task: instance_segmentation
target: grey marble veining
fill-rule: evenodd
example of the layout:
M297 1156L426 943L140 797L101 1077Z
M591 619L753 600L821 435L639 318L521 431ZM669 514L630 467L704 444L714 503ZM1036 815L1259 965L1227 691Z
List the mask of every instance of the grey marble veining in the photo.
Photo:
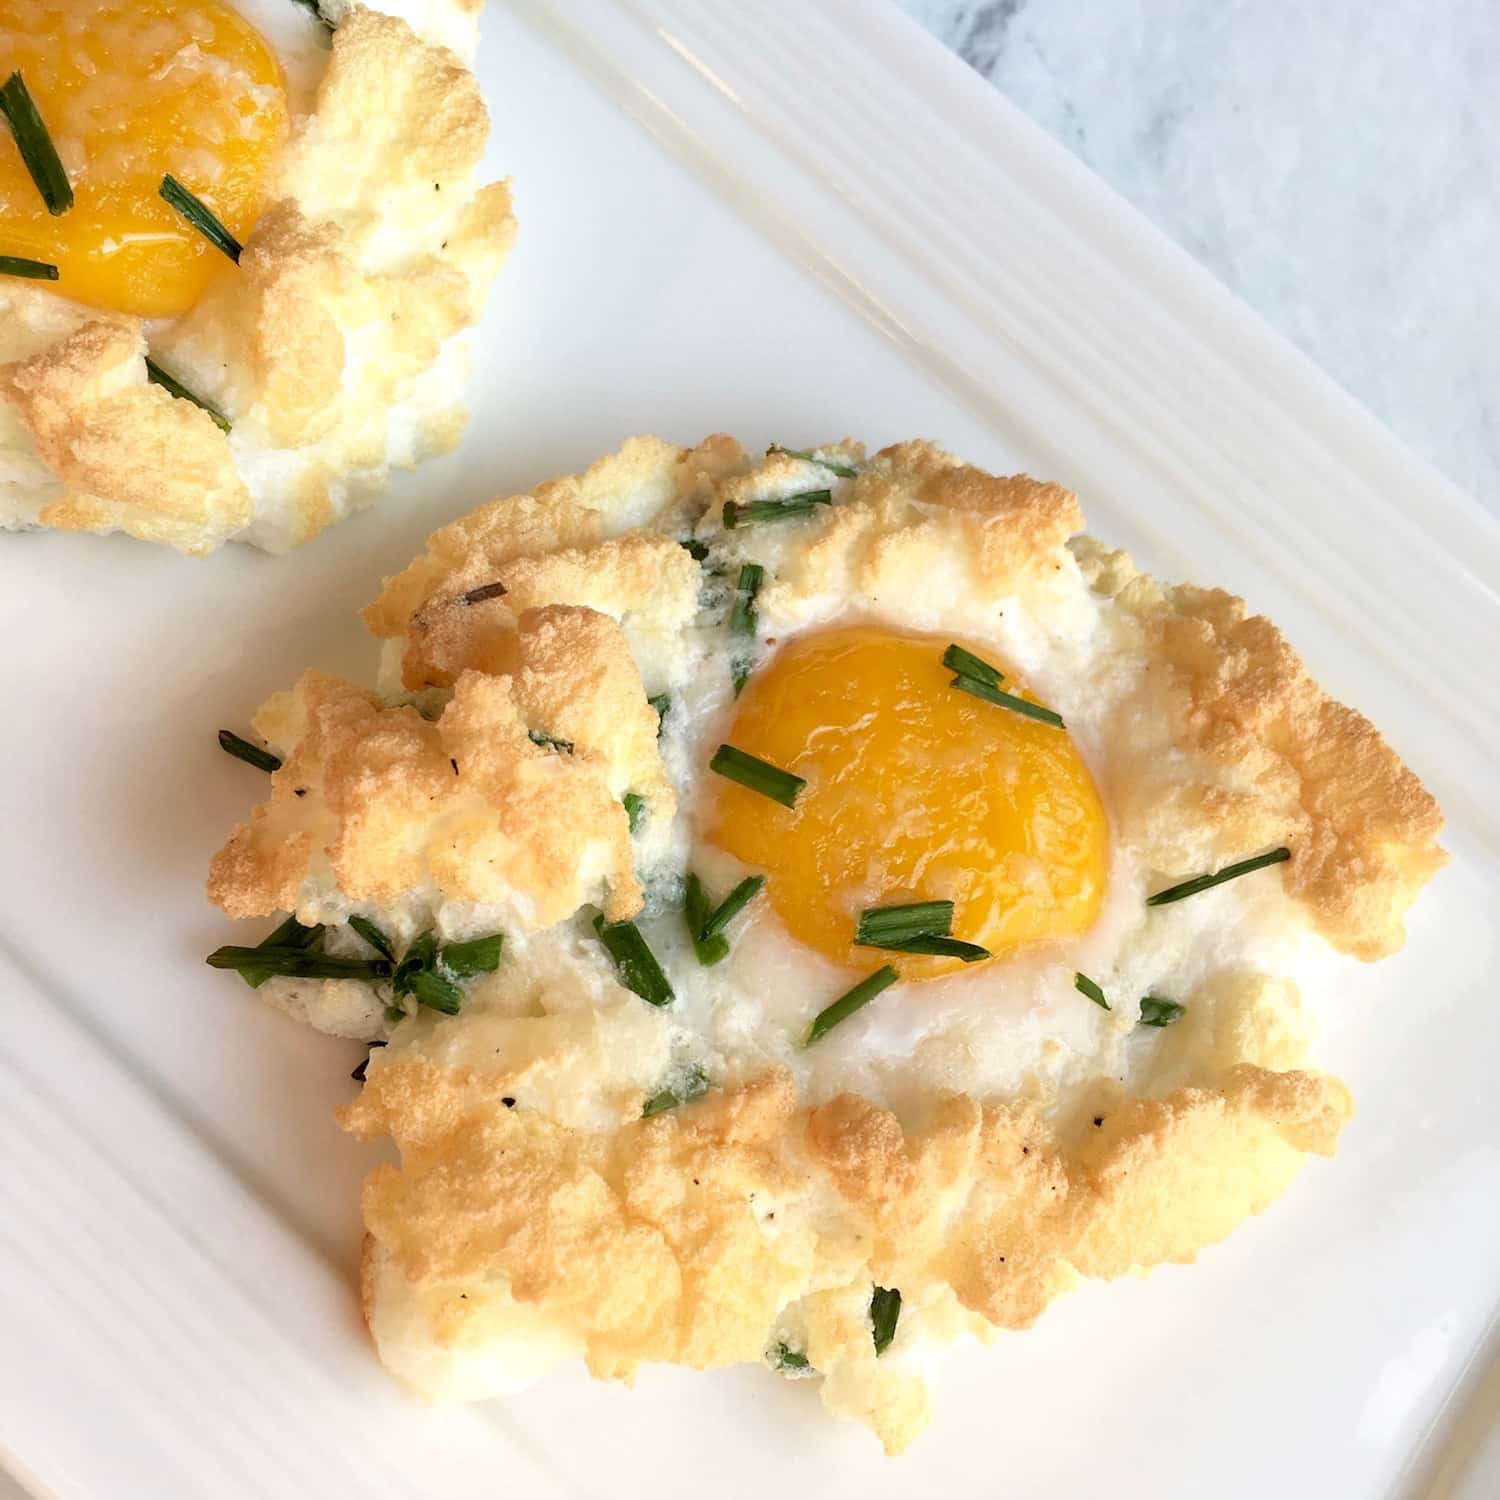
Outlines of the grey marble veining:
M1493 509L1500 510L1500 0L899 0L903 6L1297 344L1430 462Z

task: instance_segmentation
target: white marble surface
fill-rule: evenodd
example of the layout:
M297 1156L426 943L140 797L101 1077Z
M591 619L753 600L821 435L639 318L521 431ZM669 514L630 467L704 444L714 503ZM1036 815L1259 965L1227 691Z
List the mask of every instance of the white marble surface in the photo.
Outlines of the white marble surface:
M1052 0L898 0L901 4L1256 309L1448 477L1500 512L1500 0Z

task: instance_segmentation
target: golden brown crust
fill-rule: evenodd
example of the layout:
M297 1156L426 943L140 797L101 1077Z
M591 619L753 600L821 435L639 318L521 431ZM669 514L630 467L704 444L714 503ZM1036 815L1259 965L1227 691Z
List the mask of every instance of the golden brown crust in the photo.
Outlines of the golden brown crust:
M236 473L227 439L205 412L147 382L144 340L138 320L70 308L56 339L29 356L0 367L0 398L9 403L30 435L37 454L65 488L39 515L44 524L67 530L122 529L141 539L166 543L196 554L209 551L213 541L246 524L252 515L251 497ZM0 297L0 316L22 316L21 298L11 291Z
M462 674L442 715L433 723L410 707L389 708L350 684L309 671L292 693L274 696L256 718L257 729L283 753L284 765L272 777L272 795L232 836L210 866L209 897L232 916L250 916L295 908L314 920L346 910L349 903L394 904L408 897L515 906L515 924L546 928L594 900L615 920L634 914L642 902L621 795L636 787L666 817L676 804L656 752L654 717L616 625L590 611L559 608L524 617L514 642L513 675ZM572 752L533 742L531 732L559 740L572 737Z
M997 476L963 463L931 443L918 441L883 448L859 473L840 502L818 517L808 542L789 557L769 596L844 592L874 600L916 577L946 571L956 555L968 573L967 579L955 584L985 597L1014 593L1022 582L1056 565L1061 547L1083 524L1075 495L1057 484L1036 482L1025 475ZM778 460L772 458L761 472L777 477Z
M1436 802L1366 718L1324 694L1276 627L1230 594L1188 586L1166 587L1133 569L1128 558L1085 538L1077 544L1078 559L1093 588L1141 623L1146 637L1142 649L1169 670L1173 744L1196 751L1234 774L1224 787L1209 787L1189 815L1221 829L1229 845L1252 851L1285 843L1295 855L1281 870L1286 890L1305 906L1319 932L1335 947L1368 962L1395 951L1403 942L1405 914L1427 880L1448 860L1437 843L1444 821Z
M451 337L474 322L516 233L507 184L472 185L489 123L474 75L451 51L419 40L403 20L357 6L340 22L315 105L282 153L269 200L235 268L227 265L192 310L153 336L153 350L166 369L233 419L236 447L200 409L145 383L142 321L81 309L53 343L0 367L0 398L16 408L41 460L65 488L36 517L44 524L75 530L115 530L201 555L241 532L274 551L305 541L369 496L391 459L453 446L464 426L458 391L420 407L408 442L389 448L387 424ZM253 495L240 475L239 456L271 449L296 462L276 467L275 490ZM433 231L432 200L445 191L457 208ZM67 309L53 293L31 291Z
M581 474L566 476L539 486L535 493L493 501L429 537L426 552L401 573L386 580L381 595L362 613L367 626L382 639L407 637L401 680L410 691L448 686L462 670L504 671L517 621L525 610L551 604L586 605L616 620L630 619L665 636L681 630L696 607L699 576L694 562L669 535L624 529L654 520L744 456L731 439L712 438L690 451L651 437L637 437ZM499 583L506 591L476 607L466 602L468 592Z
M599 1132L564 1126L540 1110L502 1104L503 1062L448 1066L392 1049L372 1066L362 1095L341 1117L359 1137L394 1136L403 1164L378 1168L366 1184L367 1268L378 1304L440 1306L445 1314L402 1323L421 1348L386 1342L383 1357L410 1375L419 1357L460 1357L471 1319L495 1334L515 1306L568 1334L596 1374L626 1379L640 1361L668 1360L700 1368L760 1359L786 1309L795 1308L830 1405L863 1419L896 1452L926 1423L925 1383L873 1357L867 1312L871 1284L900 1287L908 1311L956 1304L975 1328L1025 1328L1080 1275L1107 1277L1192 1256L1277 1196L1309 1150L1328 1154L1351 1110L1346 1089L1328 1076L1237 1066L1212 1087L1180 1088L1164 1099L1131 1099L1075 1146L1020 1110L950 1096L916 1133L869 1100L845 1094L809 1111L786 1072L771 1071L666 1114Z

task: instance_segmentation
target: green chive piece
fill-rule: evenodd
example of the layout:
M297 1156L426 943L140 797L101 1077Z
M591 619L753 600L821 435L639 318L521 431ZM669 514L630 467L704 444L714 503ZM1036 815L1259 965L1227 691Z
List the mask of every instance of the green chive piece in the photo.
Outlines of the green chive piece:
M406 1019L407 1012L404 1006L394 1003L386 1006L384 1013L385 1020L392 1025L396 1025Z
M600 915L594 918L594 929L614 963L621 983L651 1005L660 1007L671 1003L675 997L672 987L658 961L633 921L609 923Z
M857 984L816 1016L802 1045L807 1048L844 1020L856 1012L898 980L897 970L887 964Z
M747 877L739 883L734 888L705 921L701 930L701 937L706 940L722 934L729 924L754 898L765 885L765 877L761 875Z
M806 1371L812 1368L806 1354L792 1348L784 1342L778 1342L767 1354L768 1362L776 1369L782 1371Z
M694 1064L676 1085L662 1090L647 1099L642 1110L641 1118L649 1118L657 1114L665 1112L701 1097L709 1088L709 1080L705 1070Z
M305 926L294 916L289 916L256 946L260 948L309 950L317 946L325 930L323 925ZM244 967L239 970L242 979L252 988L258 988L269 978L273 977L273 970L251 967Z
M7 121L22 159L50 214L58 217L73 207L73 191L47 128L19 71L14 71L0 89L0 113Z
M238 265L242 252L241 245L206 204L169 173L163 177L158 194L195 229Z
M409 974L406 981L406 992L410 994L422 1005L448 1015L457 1015L462 1007L463 993L459 986L443 976L428 969L417 969Z
M33 279L55 281L59 280L59 271L56 265L23 257L0 255L0 274L26 279Z
M767 451L767 456L778 453L791 457L816 464L836 475L845 478L855 478L858 471L849 465L820 457L815 452L806 450L795 450L773 443Z
M1147 996L1141 1000L1139 1024L1158 1028L1169 1026L1185 1015L1186 1007L1179 1003L1153 996Z
M393 993L398 997L410 994L421 1005L450 1015L457 1014L462 1005L463 993L456 983L437 972L437 941L435 933L429 930L410 944L400 963L396 966L393 979Z
M998 688L1004 679L1004 675L988 663L954 643L950 643L943 653L942 664L962 677Z
M728 940L717 934L704 939L703 930L713 914L705 889L696 874L688 872L685 886L684 918L699 964L704 967L711 967L722 961L730 951Z
M1195 877L1168 888L1147 898L1146 904L1153 907L1170 904L1241 876L1272 865L1290 860L1291 854L1289 848L1283 846L1266 853L1232 864L1212 873Z
M1081 973L1075 972L1074 984L1076 989L1096 1004L1107 1011L1112 1010L1101 987L1093 980Z
M657 733L660 738L666 715L670 709L672 700L669 694L663 693L649 698L648 702L656 710L658 717L658 726Z
M776 500L760 500L742 503L727 500L723 507L723 522L726 529L735 529L743 525L794 518L812 513L817 507L832 504L832 492L827 489L814 489Z
M960 675L953 678L949 685L972 695L1052 726L1060 728L1065 727L1063 719L1052 710L1001 690L975 678Z
M868 947L908 954L955 957L967 964L989 959L993 956L991 952L980 945L945 936L933 935L918 935L902 940L873 943L860 943L856 939L856 946Z
M148 355L145 362L149 382L163 387L174 398L186 400L205 412L224 433L228 434L232 429L229 419L213 405L199 397L169 374Z
M627 813L630 834L634 835L638 831L645 809L645 798L634 791L628 791L622 799L622 803Z
M877 1285L873 1289L869 1312L872 1328L873 1343L877 1358L888 1348L894 1337L900 1313L902 1298L899 1290L883 1288Z
M264 973L267 978L277 976L308 978L346 978L370 981L390 977L392 965L384 960L362 960L309 952L299 946L259 947L224 946L214 951L206 961L211 967Z
M738 635L755 636L757 625L755 607L756 599L764 582L765 570L760 564L747 563L741 566L728 624L731 632Z
M395 958L394 948L390 940L383 931L370 920L360 915L351 915L348 919L349 927L384 958L394 962Z
M573 754L575 745L570 741L550 736L540 731L532 730L527 733L530 741L537 746L554 749L561 753Z
M789 808L794 806L797 796L805 785L805 779L770 764L727 744L720 744L710 762L710 770Z
M864 909L858 920L855 941L857 945L880 947L918 937L946 937L951 934L955 903L948 900L935 900Z
M270 752L255 745L229 730L220 730L217 735L220 748L230 755L256 768L269 773L279 770L283 764L280 758Z
M733 686L733 695L736 700L740 695L753 670L751 664L742 660L734 662L731 673Z
M706 560L709 554L709 548L707 544L694 538L687 538L679 541L679 545L693 557L695 561L702 562Z
M443 946L439 954L440 966L455 978L468 978L483 973L493 972L498 968L504 944L504 935L498 932L487 936Z

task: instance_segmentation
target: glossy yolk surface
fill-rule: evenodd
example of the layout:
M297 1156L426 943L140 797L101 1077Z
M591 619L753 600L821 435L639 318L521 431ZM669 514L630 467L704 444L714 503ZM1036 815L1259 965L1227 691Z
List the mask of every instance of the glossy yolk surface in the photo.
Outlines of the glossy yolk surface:
M164 174L170 173L204 201L242 243L260 210L274 159L286 135L287 111L282 69L273 51L241 15L218 0L4 0L0 5L0 79L19 69L55 144L74 191L74 206L62 216L49 215L8 130L0 124L0 252L55 263L61 273L51 289L74 300L146 316L175 316L192 306L210 279L233 264L157 195Z
M1079 935L1097 916L1107 881L1109 825L1089 771L1067 733L950 687L953 673L940 663L948 638L895 634L874 627L848 627L796 638L750 678L736 706L728 743L807 779L793 810L713 775L707 833L717 845L768 875L767 895L791 935L842 964L870 969L890 960L907 979L935 977L963 966L955 959L890 955L851 945L858 913L867 907L919 900L954 900L953 935L1002 954L1026 942ZM967 646L1005 672L1004 690L1030 696L991 651Z

